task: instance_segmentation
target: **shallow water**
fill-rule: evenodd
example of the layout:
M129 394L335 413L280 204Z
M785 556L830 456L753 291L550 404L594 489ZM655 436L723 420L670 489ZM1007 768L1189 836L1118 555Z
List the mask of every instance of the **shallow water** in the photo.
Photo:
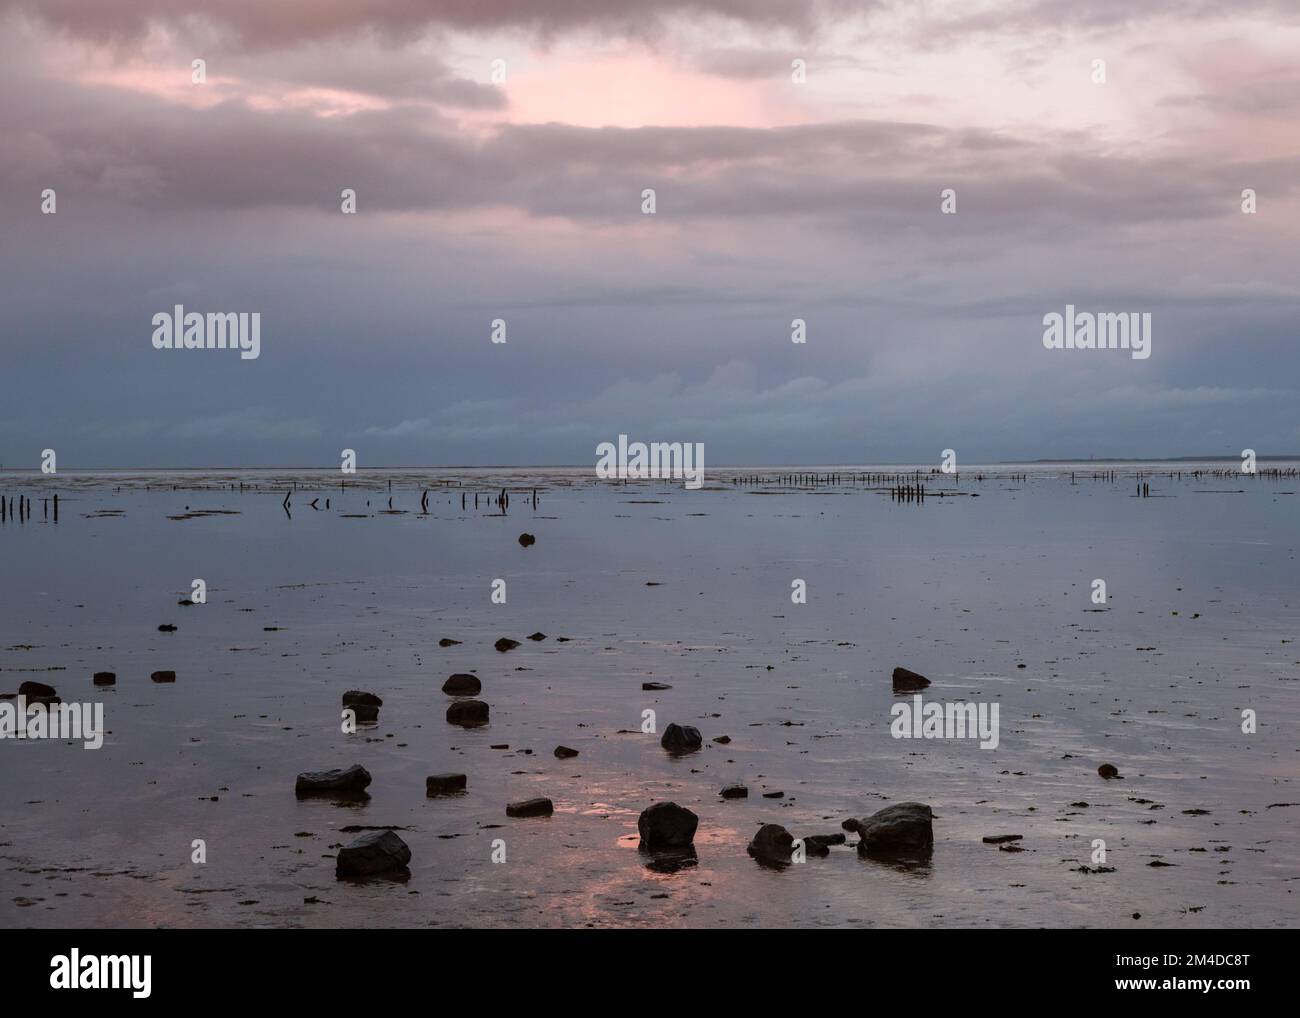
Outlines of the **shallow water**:
M1132 464L1111 484L1060 466L964 470L958 482L925 481L958 494L901 504L870 485L734 483L737 473L776 477L779 468L711 472L706 488L595 482L590 470L362 471L341 490L336 472L0 474L0 493L33 498L34 518L0 526L0 693L33 679L55 685L65 701L103 701L109 734L99 751L67 742L0 740L0 926L852 925L879 926L1296 926L1300 885L1300 570L1300 479L1197 478L1150 475L1151 498L1136 498ZM859 858L850 846L780 871L758 867L744 849L760 823L780 822L795 835L838 832L841 821L908 799L932 805L936 844L928 866L906 868ZM925 699L998 703L1001 744L892 738L890 671L902 664L933 679ZM395 825L414 853L407 882L338 883L332 859L348 825ZM696 866L657 873L636 847L639 810L668 798L699 814ZM294 798L296 773L355 763L373 773L370 800L352 805ZM480 675L492 723L474 731L447 725L442 681L458 670ZM640 729L644 710L703 731L702 751L675 759ZM384 697L378 725L340 732L340 694L355 687ZM426 799L424 776L448 770L469 775L464 797ZM508 820L504 804L540 794L556 802L551 819ZM207 605L178 606L196 576L208 582ZM1100 837L1113 873L1082 873ZM1024 834L1019 854L980 841L1002 832ZM751 798L724 802L718 790L744 781ZM1089 600L1094 577L1108 583L1105 611ZM508 604L490 603L492 579L508 581ZM807 580L808 604L791 604L792 579ZM92 687L92 672L116 671L116 688ZM41 509L53 490L61 495L57 525ZM505 484L512 492L506 516L489 502ZM1258 732L1241 733L1244 708L1258 713ZM190 861L194 838L206 841L206 865ZM1124 778L1105 782L1095 770L1109 760ZM152 684L155 669L175 669L176 684ZM502 635L522 642L504 655L491 646ZM551 755L559 743L581 751L572 761ZM171 520L197 508L235 513ZM641 692L645 680L672 683L667 692ZM506 862L492 863L494 839L505 841Z

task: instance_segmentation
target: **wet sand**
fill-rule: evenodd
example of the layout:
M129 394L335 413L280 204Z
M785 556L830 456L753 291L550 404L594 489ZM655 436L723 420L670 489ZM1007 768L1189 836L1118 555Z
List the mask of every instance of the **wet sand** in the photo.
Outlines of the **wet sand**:
M109 733L100 751L65 742L0 741L0 923L6 926L921 926L1296 927L1300 878L1300 600L1298 479L1193 477L1188 464L1150 470L1143 499L1131 464L1106 482L1077 467L966 468L958 481L925 475L926 501L900 501L856 468L818 468L840 483L772 483L793 470L712 471L700 492L661 482L597 483L589 470L362 471L340 488L338 472L0 475L0 494L32 499L32 516L0 525L0 693L31 679L55 686L65 701L103 701ZM745 848L762 823L780 823L796 835L839 832L841 821L910 799L933 806L935 850L925 866L862 859L849 844L780 871L757 865ZM926 698L999 703L1000 745L890 737L891 670L900 664L931 678ZM412 852L409 880L348 883L334 877L344 827L395 827ZM660 873L637 848L639 811L666 799L699 814L695 866ZM296 774L359 763L374 776L366 802L295 798ZM443 681L457 671L477 674L492 721L478 730L448 725ZM640 728L643 711L702 730L702 750L674 758ZM382 696L378 723L340 732L340 696L353 688ZM555 801L551 818L508 819L505 804L540 795ZM465 772L465 795L426 798L427 774ZM183 606L193 577L207 580L208 604ZM1095 838L1106 840L1108 872L1088 872ZM1104 611L1089 600L1093 577L1109 585ZM792 579L808 581L808 604L791 604ZM507 580L507 604L490 603L492 579ZM1021 833L1016 853L981 839ZM750 797L724 801L718 791L739 781ZM1241 733L1242 709L1257 711L1258 732ZM41 509L55 490L61 497L57 524ZM206 841L207 864L191 862L193 839ZM116 672L115 687L92 685L98 671ZM1099 778L1102 762L1117 764L1122 780ZM503 635L521 643L505 654L492 646Z

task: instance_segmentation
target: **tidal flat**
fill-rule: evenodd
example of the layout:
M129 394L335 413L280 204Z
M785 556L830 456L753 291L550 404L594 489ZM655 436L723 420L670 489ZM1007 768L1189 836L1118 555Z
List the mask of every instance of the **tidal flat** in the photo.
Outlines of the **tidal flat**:
M0 495L32 506L0 524L0 694L39 681L68 703L101 702L107 731L98 750L70 740L0 740L0 924L6 927L853 926L876 927L1298 927L1300 919L1300 481L1291 462L1277 476L1234 476L1215 463L964 467L956 477L899 467L709 469L700 491L667 481L599 482L590 469L303 470L0 472ZM859 855L853 836L798 865L762 866L746 850L764 824L780 824L796 837L844 833L842 824L905 801L932 807L933 851L906 864ZM924 699L998 705L999 740L894 738L892 671L900 666L929 678ZM410 847L409 873L401 880L339 880L335 871L341 847L388 829ZM673 866L638 848L640 812L668 800L698 815L693 855ZM358 765L373 777L363 796L297 796L297 775ZM476 676L491 716L475 728L448 723L448 676ZM341 699L349 690L383 701L353 732L342 731ZM670 723L700 729L699 750L670 755L659 742ZM551 814L507 816L507 804L551 799ZM466 787L430 796L429 776L463 775ZM925 484L925 501L897 498L897 484ZM1106 603L1093 602L1094 579L1105 579ZM207 603L193 602L194 579L204 580Z

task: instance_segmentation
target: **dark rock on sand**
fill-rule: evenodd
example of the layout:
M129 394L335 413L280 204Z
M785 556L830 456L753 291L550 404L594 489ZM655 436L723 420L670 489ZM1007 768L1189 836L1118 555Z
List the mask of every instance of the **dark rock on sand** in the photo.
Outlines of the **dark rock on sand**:
M575 757L579 755L579 751L562 745L555 747L554 754L557 758L566 759Z
M1119 777L1119 771L1115 765L1108 763L1104 763L1098 767L1098 774L1105 779L1111 779Z
M529 533L523 533L519 535L518 540L519 544L524 547L528 547L534 544L536 540L535 536Z
M448 638L443 638L439 640L439 646L444 648L460 644L462 642L460 641Z
M481 691L482 685L480 680L477 676L466 673L454 673L444 683L442 687L443 692L450 695L476 695Z
M1002 835L983 836L982 842L986 844L1000 844L1022 840L1024 835L1014 834L1006 834Z
M552 801L548 798L539 797L508 804L506 811L508 817L519 818L548 817L553 814L554 809Z
M172 624L162 624L158 626L158 632L175 632L178 628Z
M305 772L298 775L296 780L295 791L298 795L307 795L325 793L361 793L370 785L372 778L368 771L358 764L345 769L337 769L318 772Z
M93 684L97 686L111 686L116 684L116 674L113 672L97 672L93 674Z
M842 845L846 843L846 835L837 831L836 833L821 835L809 835L802 838L810 854L824 855L829 854L829 846L836 845Z
M637 823L642 847L652 850L668 848L684 848L691 845L698 826L698 816L690 810L671 802L660 802L643 810Z
M430 797L460 793L466 790L467 784L466 774L444 773L427 776L426 781L426 795Z
M720 793L721 797L725 799L748 798L748 787L742 784L733 784L724 787Z
M893 690L906 692L918 691L927 687L931 684L929 679L917 673L902 667L896 667L892 674Z
M519 642L508 638L502 637L496 641L494 645L496 650L503 653L507 652L519 646Z
M747 847L747 853L761 863L772 865L784 865L790 863L793 850L793 838L785 828L776 824L766 824L761 827Z
M447 709L446 718L448 722L465 727L473 727L488 724L490 708L486 702L472 699L454 701Z
M159 670L151 673L151 681L158 683L174 683L176 680L176 672L173 670Z
M642 691L662 691L671 690L672 685L660 682L644 682L641 687Z
M24 697L29 701L53 699L57 697L57 692L54 687L40 682L28 680L19 685L18 695Z
M682 726L672 722L665 730L661 739L661 746L670 753L678 754L696 751L702 747L702 736L698 729L692 726Z
M932 810L928 805L915 802L906 802L885 807L863 820L850 819L844 822L843 828L860 834L859 852L868 855L890 855L929 852L933 847Z
M350 690L342 693L342 706L358 706L356 705L379 707L383 704L382 699L373 693L357 690Z
M391 830L366 833L340 850L336 862L336 876L341 878L407 874L411 853L409 848L401 838Z
M535 642L540 642L547 639L547 635L539 631L527 636L528 639Z

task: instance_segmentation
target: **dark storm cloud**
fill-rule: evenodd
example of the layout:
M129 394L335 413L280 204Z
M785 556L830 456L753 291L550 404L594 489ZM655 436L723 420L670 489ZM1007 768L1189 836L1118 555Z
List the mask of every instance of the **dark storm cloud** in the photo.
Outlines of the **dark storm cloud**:
M523 30L549 36L571 30L589 28L639 35L653 34L665 18L713 15L761 26L808 31L825 15L873 9L877 4L860 0L825 0L811 3L786 0L514 0L230 0L63 0L11 0L3 6L15 7L82 38L119 42L142 36L152 24L180 26L202 19L233 31L245 45L273 47L373 30L394 39L438 28L471 31Z

